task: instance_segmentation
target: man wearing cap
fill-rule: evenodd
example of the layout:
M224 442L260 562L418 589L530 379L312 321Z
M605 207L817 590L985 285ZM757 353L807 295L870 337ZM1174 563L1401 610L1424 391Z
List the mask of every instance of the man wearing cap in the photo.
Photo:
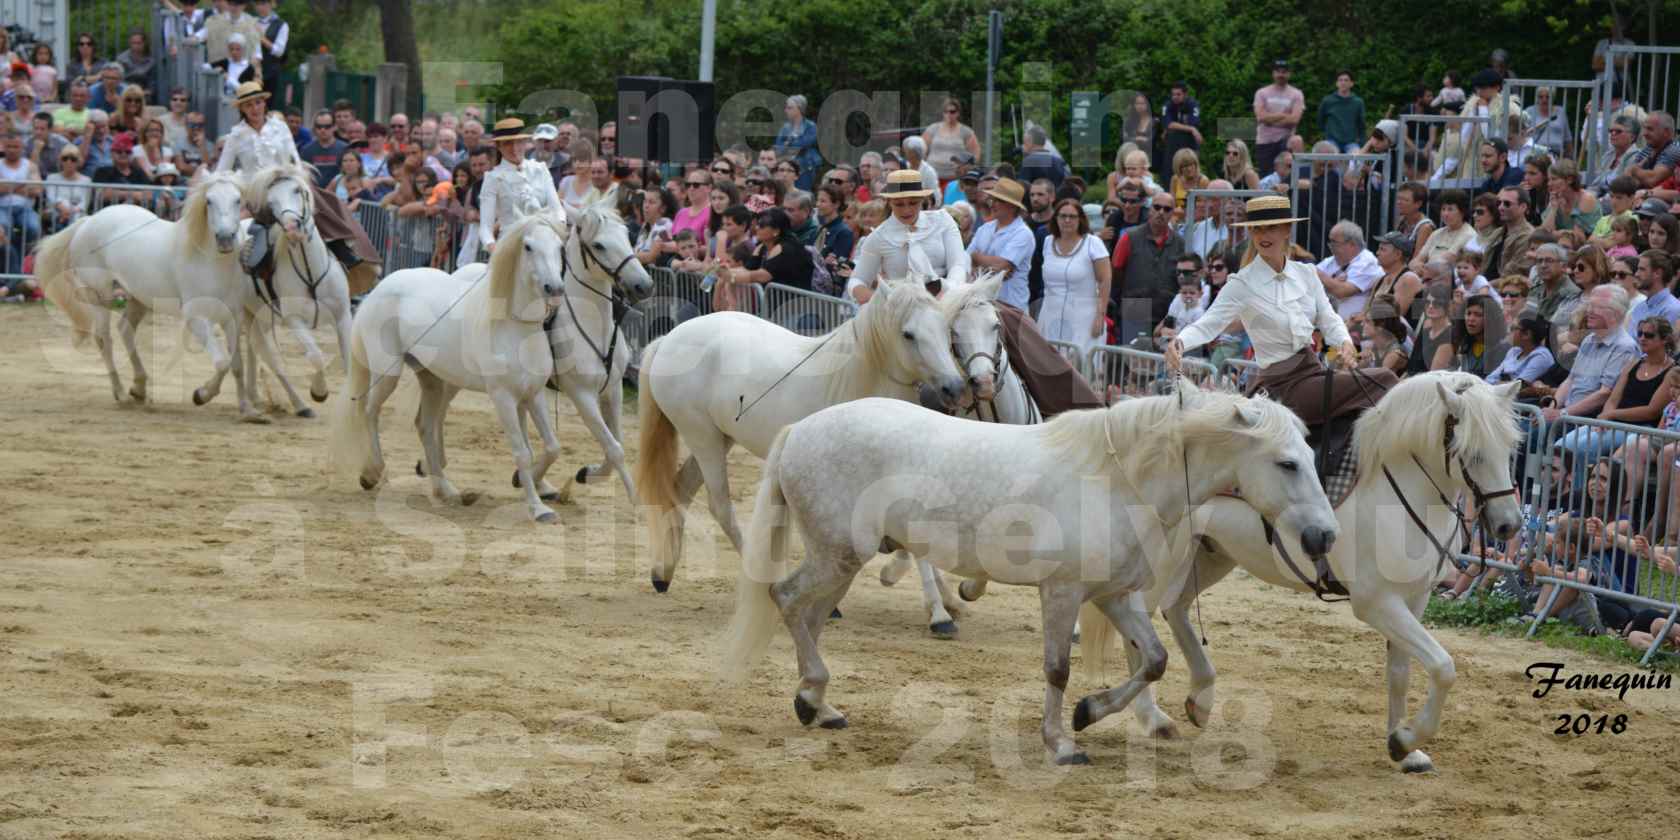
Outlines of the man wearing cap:
M1229 280L1206 313L1169 342L1164 355L1170 369L1178 371L1183 353L1201 346L1220 335L1228 325L1240 317L1254 348L1262 372L1255 386L1292 409L1310 426L1370 409L1399 379L1387 368L1332 371L1321 362L1313 348L1313 331L1321 331L1328 346L1338 349L1337 361L1350 369L1359 354L1312 266L1288 260L1294 223L1305 219L1293 216L1287 196L1264 196L1248 201L1246 219L1238 224L1250 228L1255 258Z
M953 158L958 176L946 185L941 202L941 206L947 206L957 202L966 202L973 205L971 194L978 194L978 178L984 172L973 166L973 156L963 151Z
M1289 84L1290 70L1287 60L1279 59L1272 64L1272 84L1257 89L1253 99L1253 113L1258 124L1253 164L1258 171L1268 171L1272 169L1276 155L1284 149L1304 114L1304 96L1300 90Z
M1639 226L1640 235L1642 239L1648 239L1651 225L1654 219L1659 216L1671 213L1671 206L1668 202L1660 198L1647 198L1638 205L1634 212Z
M1001 271L1007 274L998 296L999 301L1025 311L1029 302L1028 274L1034 247L1032 231L1023 221L1025 188L1013 178L1004 178L984 194L992 200L992 218L976 231L967 250L976 271Z
M480 193L479 241L487 251L493 251L500 232L520 219L533 214L547 213L562 221L565 217L551 174L540 162L524 157L526 143L530 138L521 119L511 117L495 122L491 136L502 162L485 174Z
M1650 196L1659 198L1666 202L1673 202L1680 194L1672 180L1680 164L1680 140L1676 139L1675 118L1667 112L1657 111L1649 114L1645 119L1643 135L1646 146L1635 154L1634 160L1627 173L1641 184Z
M114 137L110 148L111 164L94 171L93 180L100 185L118 184L149 185L153 182L141 168L134 163L133 154L135 143L132 135L125 132ZM147 191L106 188L101 191L100 205L120 203L145 204L150 197Z

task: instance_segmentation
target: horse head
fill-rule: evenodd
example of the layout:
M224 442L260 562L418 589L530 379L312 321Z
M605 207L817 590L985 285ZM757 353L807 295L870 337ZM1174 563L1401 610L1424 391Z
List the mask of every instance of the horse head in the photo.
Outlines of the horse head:
M262 170L253 175L245 190L245 203L256 218L281 225L287 237L296 242L306 241L312 226L313 198L309 171L295 167L277 166Z
M183 220L194 227L199 239L213 237L218 251L223 254L230 254L237 248L242 204L242 191L235 176L210 174L190 195L182 215Z
M866 303L860 316L866 336L861 336L861 346L875 355L875 362L898 381L920 382L936 390L947 408L957 407L965 393L964 378L952 358L949 326L938 302L919 282L882 280L879 292Z
M1187 383L1180 383L1180 393L1160 399L1184 402L1186 418L1177 424L1184 438L1187 463L1192 449L1200 449L1197 460L1202 463L1222 463L1235 470L1235 483L1244 499L1268 521L1288 526L1300 533L1301 550L1314 558L1328 554L1339 532L1339 524L1314 469L1314 453L1306 441L1305 426L1288 407L1264 397L1247 398L1232 394L1202 391Z
M558 222L549 216L533 215L519 220L506 231L492 254L489 269L492 300L507 300L509 316L521 321L542 321L550 308L560 305L565 288L562 251L566 246L566 234Z
M993 304L1004 277L1003 273L992 272L981 275L972 283L946 291L940 302L950 326L951 346L974 399L984 401L994 399L1004 353L1000 319ZM920 278L912 278L913 282L920 282Z
M653 281L645 268L637 259L624 222L617 212L603 201L586 207L573 223L582 270L591 288L604 287L610 283L633 304L647 298L653 291Z

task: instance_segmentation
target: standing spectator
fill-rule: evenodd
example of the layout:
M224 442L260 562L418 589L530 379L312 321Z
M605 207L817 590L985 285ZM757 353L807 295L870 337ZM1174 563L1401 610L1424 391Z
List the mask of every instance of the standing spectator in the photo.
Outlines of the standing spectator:
M557 187L561 200L569 212L579 211L585 206L587 197L591 187L588 173L595 156L594 145L586 138L580 137L571 144L569 150L572 172L562 178Z
M1151 170L1163 173L1170 162L1176 161L1179 151L1186 149L1198 153L1203 140L1200 132L1199 105L1188 93L1187 83L1181 80L1174 83L1169 100L1163 108L1161 121L1164 126L1164 143L1162 148L1151 157Z
M467 120L462 123L459 131L461 147L470 151L477 148L481 145L483 136L483 125L476 120ZM429 153L436 149L436 142L441 140L442 128L429 133L435 144L425 150ZM600 153L600 157L607 158L611 156L603 149Z
M58 97L58 71L55 65L52 47L47 41L39 41L31 48L30 79L38 102L49 102L56 101Z
M21 57L13 49L10 40L10 34L8 30L0 29L0 64L9 65L21 62Z
M1067 342L1079 346L1081 358L1105 334L1105 308L1111 293L1111 268L1107 251L1100 239L1091 233L1088 220L1077 199L1065 198L1054 204L1049 233L1044 239L1042 268L1044 295L1037 320L1041 334L1048 340Z
M366 177L362 159L355 150L347 150L341 158L339 174L325 188L330 192L334 192L350 213L355 213L362 201L371 200L374 196L372 185Z
M1335 91L1325 96L1318 107L1318 124L1326 139L1335 144L1340 152L1351 153L1357 150L1361 144L1359 139L1366 136L1366 112L1363 100L1352 92L1354 81L1353 72L1344 69L1337 74L1335 81Z
M1148 220L1144 207L1146 197L1140 184L1128 180L1121 183L1118 194L1117 207L1109 213L1105 220L1105 226L1100 236L1112 252L1121 232L1144 223Z
M992 201L993 218L977 230L967 250L974 271L998 271L1007 273L996 299L1024 312L1028 310L1030 296L1028 278L1034 246L1033 233L1022 218L1026 211L1024 186L1012 178L1000 178L995 187L985 193Z
M58 156L58 171L47 176L46 199L49 226L56 231L80 219L89 209L92 199L92 179L80 171L82 156L75 146L65 145Z
M610 120L600 125L599 136L599 146L600 156L609 159L617 155L616 139L617 135L616 122Z
M1630 114L1616 114L1607 130L1608 146L1600 160L1597 175L1591 185L1591 190L1601 198L1608 194L1611 181L1624 174L1635 165L1640 148L1635 145L1639 132L1638 123Z
M1553 103L1554 89L1548 86L1540 86L1535 91L1535 103L1523 111L1529 128L1528 133L1535 143L1549 150L1560 159L1573 158L1572 140L1573 132L1567 115Z
M784 199L782 207L789 219L789 231L804 246L814 246L821 229L814 215L814 203L810 193L796 189L789 192Z
M1638 257L1635 281L1638 292L1646 298L1633 306L1628 326L1630 333L1636 333L1638 324L1649 317L1657 317L1671 323L1680 319L1680 299L1676 299L1671 290L1675 265L1669 255L1661 251L1647 250Z
M726 285L748 283L760 284L773 282L799 289L810 291L813 266L810 254L793 233L786 214L780 207L772 207L757 215L754 221L754 234L759 244L751 257L738 268L731 269L726 276Z
M76 39L75 56L69 60L65 68L64 79L67 83L81 82L88 88L99 83L101 72L105 62L98 57L96 42L90 32L82 32Z
M1414 86L1413 101L1399 110L1399 116L1438 116L1439 110L1432 102L1434 94L1429 84L1421 82ZM1439 141L1440 124L1429 124L1426 137L1420 130L1417 135L1406 138L1407 145L1427 155L1434 151Z
M667 255L677 253L671 235L672 220L679 208L675 196L668 190L655 186L650 186L641 193L642 200L637 212L639 225L635 251L639 262L646 266L659 265L668 262Z
M217 12L208 16L204 24L203 35L206 47L205 60L212 63L228 58L227 42L234 33L242 34L248 53L256 51L260 45L262 32L255 19L245 12L247 0L222 0Z
M350 126L357 118L354 104L346 98L341 98L334 101L330 106L331 116L334 122L335 132L339 139L349 142L349 134Z
M810 190L817 169L822 159L817 149L818 139L816 125L809 118L808 100L802 95L796 94L787 98L784 107L786 121L779 130L774 142L774 148L779 158L796 162L798 174L792 186L802 190Z
M676 212L672 227L672 237L684 230L691 230L697 238L703 241L711 223L710 195L712 179L710 173L704 170L695 170L687 174L684 181L685 191L683 198L685 206Z
M1129 143L1145 155L1146 167L1153 168L1156 156L1162 153L1164 148L1162 122L1154 116L1148 96L1140 92L1133 95L1130 108L1125 114L1122 123L1122 146Z
M843 222L848 203L845 186L834 184L824 184L818 191L816 202L817 217L820 229L817 239L818 254L828 265L831 272L835 271L842 262L849 262L855 240L853 231Z
M226 44L226 56L206 66L222 70L224 75L224 91L232 95L242 83L255 80L258 74L257 65L253 63L250 47L251 42L244 33L235 32L229 35Z
M904 139L903 148L906 159L906 168L915 170L921 175L925 189L933 190L933 194L930 198L934 208L941 206L942 202L937 171L926 159L927 150L925 142L918 135Z
M1255 165L1262 170L1270 170L1277 154L1285 149L1304 112L1304 97L1300 90L1289 84L1290 70L1287 60L1279 59L1272 64L1272 84L1257 89L1253 99L1253 113L1258 123L1255 150Z
M618 186L613 179L609 158L602 156L592 160L588 169L590 188L584 199L585 205L604 204L609 207L617 207Z
M1026 129L1023 144L1023 158L1019 177L1029 182L1040 179L1047 179L1052 185L1052 192L1061 186L1062 181L1069 175L1066 162L1055 151L1048 148L1048 137L1043 128L1035 125Z
M163 32L165 48L169 56L174 57L178 55L181 46L184 42L193 43L204 40L204 25L208 19L206 10L199 7L198 0L160 0L163 6L176 15L165 18Z
M23 155L23 139L17 132L7 132L0 140L0 234L8 246L5 255L6 272L14 274L22 273L22 256L41 239L41 220L35 209L35 203L43 194L42 186L28 182L42 181L38 168Z
M256 23L261 28L261 72L264 89L276 94L281 94L281 79L284 60L289 41L289 24L275 13L273 0L255 0Z
M1460 116L1468 118L1485 117L1489 120L1485 125L1489 127L1506 125L1511 108L1520 108L1521 104L1517 98L1503 93L1504 78L1493 69L1483 69L1471 77L1471 84L1474 95L1467 100L1460 112ZM1461 147L1466 150L1479 150L1478 156L1467 161L1470 165L1461 177L1487 178L1488 161L1483 145L1490 137L1490 130L1482 123L1465 121L1459 128ZM1498 152L1500 161L1505 162L1508 150L1502 140Z
M1385 277L1385 273L1376 256L1366 247L1363 229L1351 221L1341 221L1332 227L1329 237L1331 255L1317 265L1318 276L1329 298L1345 322L1354 323L1362 317L1367 307L1367 295L1377 283ZM1403 313L1405 304L1409 303L1409 299L1401 304ZM1390 283L1389 293L1396 291Z
M1628 175L1635 179L1647 192L1671 204L1680 194L1668 183L1680 166L1680 140L1676 139L1675 118L1667 112L1654 111L1645 118L1643 137L1646 146L1636 153L1633 164L1628 168Z
M1118 332L1116 342L1130 342L1136 335L1145 334L1165 317L1177 290L1175 270L1178 262L1187 251L1184 241L1173 229L1171 222L1176 206L1172 192L1163 191L1149 198L1149 214L1145 223L1122 231L1115 245L1112 260L1114 284L1111 293L1110 307ZM1182 149L1180 154L1193 153Z
M133 30L128 37L128 48L116 56L116 62L122 67L122 78L125 83L145 88L152 85L151 75L155 60L150 52L147 36L139 30Z
M331 112L323 109L316 113L313 122L313 142L299 150L299 155L303 161L315 167L317 181L324 186L339 174L340 160L349 145L335 137L336 123Z
M958 177L959 172L957 156L965 153L978 160L981 153L976 133L969 127L961 122L961 105L955 98L946 98L942 105L942 120L930 125L924 132L922 138L928 150L928 160L935 167L942 185Z

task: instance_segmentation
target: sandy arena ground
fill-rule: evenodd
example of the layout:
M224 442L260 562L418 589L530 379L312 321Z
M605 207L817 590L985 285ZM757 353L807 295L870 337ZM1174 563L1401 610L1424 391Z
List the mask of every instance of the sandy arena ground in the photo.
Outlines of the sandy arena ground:
M1082 734L1094 766L1046 769L1038 729L1042 688L1036 595L1001 586L962 615L959 641L929 638L913 576L887 590L866 570L823 639L834 678L828 697L852 719L844 732L803 731L793 716L794 658L784 634L747 688L721 687L712 676L713 641L731 609L728 563L701 503L689 532L689 557L669 595L654 595L634 511L616 480L583 488L551 528L526 522L501 431L482 395L462 394L449 418L450 473L458 486L488 494L470 509L434 508L411 467L420 450L410 424L417 389L409 379L384 414L390 483L374 494L331 476L324 461L326 422L276 415L271 426L236 425L231 378L217 402L195 409L185 396L209 368L202 352L154 378L152 405L114 404L96 354L71 350L55 313L39 306L0 308L0 416L8 437L0 459L6 514L0 624L0 837L858 837L1140 836L1153 838L1654 837L1673 831L1680 691L1532 696L1523 668L1542 659L1602 672L1608 663L1519 641L1440 632L1459 669L1441 737L1429 748L1439 772L1403 777L1384 751L1383 643L1348 612L1235 575L1202 601L1221 688L1213 725L1168 743L1142 738L1128 713ZM1555 737L1555 714L1627 714L1626 733ZM562 404L563 476L599 452ZM1177 651L1159 692L1168 711L1181 710L1187 678ZM759 467L743 456L732 471L744 521ZM169 357L174 324L156 331L155 369ZM1076 668L1069 700L1093 689ZM304 387L300 352L287 348L297 384ZM1413 706L1424 683L1414 668Z

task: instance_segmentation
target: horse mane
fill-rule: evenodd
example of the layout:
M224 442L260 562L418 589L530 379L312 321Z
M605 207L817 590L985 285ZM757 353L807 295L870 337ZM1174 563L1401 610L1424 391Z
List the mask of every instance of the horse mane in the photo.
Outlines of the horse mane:
M938 302L919 284L883 280L877 293L861 307L855 317L841 324L823 340L828 342L834 333L843 330L854 330L853 339L831 342L833 348L829 352L847 352L861 354L860 364L841 366L831 379L827 396L832 405L867 395L856 392L859 382L855 372L865 370L882 371L891 360L889 342L897 340L900 333L898 326L907 320L913 309L926 306L937 310Z
M207 197L210 189L219 184L231 184L239 189L240 183L237 177L228 173L209 172L199 184L191 188L183 205L179 219L184 226L188 246L195 251L211 248L211 235L208 222Z
M1512 411L1492 386L1470 373L1438 371L1405 378L1356 422L1354 439L1358 452L1360 476L1375 477L1383 464L1402 460L1415 454L1429 460L1444 452L1451 458L1488 450L1510 453L1521 436ZM1444 440L1448 409L1437 390L1437 383L1462 399L1465 410L1455 427L1454 439L1449 451Z
M1005 277L1003 272L988 271L979 274L970 282L947 289L939 300L940 307L948 322L954 321L960 313L972 306L992 303Z
M1111 461L1110 445L1126 478L1135 482L1170 459L1180 459L1187 443L1203 443L1231 451L1251 450L1257 441L1263 446L1283 446L1293 434L1305 437L1306 427L1290 409L1263 396L1250 398L1227 392L1201 390L1185 383L1182 407L1178 394L1122 400L1107 408L1066 412L1043 424L1048 445L1062 451L1068 464L1084 474L1100 472ZM1238 424L1233 418L1239 408L1259 422L1253 425Z
M466 300L466 315L486 334L495 321L514 317L514 293L518 278L517 270L523 249L523 240L529 230L545 224L564 241L566 234L559 221L545 214L536 214L519 219L505 229L491 255L486 278L481 278Z

